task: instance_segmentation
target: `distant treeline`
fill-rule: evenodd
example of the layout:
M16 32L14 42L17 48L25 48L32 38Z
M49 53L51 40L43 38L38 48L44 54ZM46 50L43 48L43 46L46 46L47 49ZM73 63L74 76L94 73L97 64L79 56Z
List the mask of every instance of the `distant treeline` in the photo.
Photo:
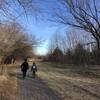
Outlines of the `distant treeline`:
M69 48L65 54L59 49L61 48L55 48L55 49L52 53L47 55L44 60L46 61L59 62L71 64L100 64L100 51L97 49L95 49L92 51L91 52L83 48L84 47L80 44L76 44L78 45L73 49L75 50L70 50Z

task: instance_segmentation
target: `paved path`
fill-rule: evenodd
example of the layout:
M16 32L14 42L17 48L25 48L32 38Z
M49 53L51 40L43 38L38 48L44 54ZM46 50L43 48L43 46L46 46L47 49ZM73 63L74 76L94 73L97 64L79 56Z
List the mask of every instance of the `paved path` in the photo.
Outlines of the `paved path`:
M19 70L17 73L17 100L61 100L54 91L49 88L43 81L38 78L34 79L35 78L31 78L33 77L29 75L26 77L27 78L23 80L22 77L21 73Z

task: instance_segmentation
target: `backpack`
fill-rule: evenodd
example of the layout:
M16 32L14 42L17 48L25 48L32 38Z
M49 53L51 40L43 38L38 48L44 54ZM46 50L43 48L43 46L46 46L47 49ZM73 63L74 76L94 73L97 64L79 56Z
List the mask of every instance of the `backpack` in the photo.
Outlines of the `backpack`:
M32 66L33 70L37 69L36 68L36 66Z
M37 68L34 64L31 69L31 70L36 71L37 71Z

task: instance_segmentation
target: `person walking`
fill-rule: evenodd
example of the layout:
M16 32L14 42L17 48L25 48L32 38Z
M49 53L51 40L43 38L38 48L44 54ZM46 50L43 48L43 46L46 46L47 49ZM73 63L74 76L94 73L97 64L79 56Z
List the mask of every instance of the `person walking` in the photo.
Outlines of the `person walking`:
M37 70L37 67L34 61L33 64L31 68L32 74L33 72L33 77L35 78Z
M29 70L29 65L26 58L25 60L24 58L24 61L21 65L21 70L23 74L23 79L25 79L28 68Z

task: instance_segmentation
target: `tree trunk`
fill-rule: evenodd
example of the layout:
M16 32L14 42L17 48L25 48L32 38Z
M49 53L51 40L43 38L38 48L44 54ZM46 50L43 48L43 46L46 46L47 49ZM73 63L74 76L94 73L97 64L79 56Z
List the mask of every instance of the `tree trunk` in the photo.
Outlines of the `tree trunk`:
M95 40L97 41L97 46L96 55L96 63L99 64L100 64L100 38Z
M97 41L97 47L99 51L100 49L100 39L95 40Z

